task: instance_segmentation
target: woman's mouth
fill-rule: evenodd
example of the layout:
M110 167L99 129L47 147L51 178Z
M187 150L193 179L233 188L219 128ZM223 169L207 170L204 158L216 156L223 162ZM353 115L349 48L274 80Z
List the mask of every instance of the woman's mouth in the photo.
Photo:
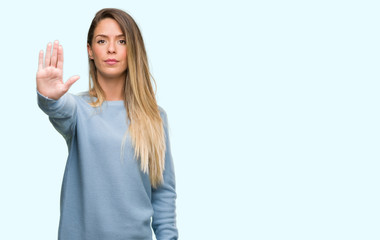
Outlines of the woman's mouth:
M110 65L113 65L117 63L118 61L115 59L107 59L105 62Z

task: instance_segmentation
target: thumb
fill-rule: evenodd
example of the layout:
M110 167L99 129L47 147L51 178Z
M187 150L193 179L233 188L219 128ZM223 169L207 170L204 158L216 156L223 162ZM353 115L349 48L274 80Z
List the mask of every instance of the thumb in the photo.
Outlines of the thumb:
M68 91L71 86L81 77L77 75L74 76L70 77L64 84L65 91Z

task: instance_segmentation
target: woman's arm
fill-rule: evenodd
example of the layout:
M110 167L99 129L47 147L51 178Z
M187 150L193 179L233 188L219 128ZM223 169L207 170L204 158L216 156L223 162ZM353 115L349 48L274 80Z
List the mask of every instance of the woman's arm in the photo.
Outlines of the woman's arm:
M63 80L63 49L59 42L55 40L52 53L51 52L52 44L48 42L45 58L45 64L43 61L43 49L39 52L38 71L36 75L37 93L37 99L39 107L48 115L50 120L56 129L63 135L66 140L70 139L76 122L76 106L74 96L68 93L67 92L74 82L78 80L80 76L74 76L64 83Z
M152 227L155 233L157 240L178 240L178 232L176 224L176 196L177 198L175 187L175 175L173 161L171 153L170 143L168 131L168 121L167 116L165 111L161 107L162 113L162 117L164 124L166 147L165 158L164 183L156 189L152 189L152 203L154 211L152 222Z
M38 105L42 111L48 115L50 121L53 125L56 130L64 137L66 141L70 140L73 134L74 129L76 121L76 103L73 95L67 93L62 96L57 100L51 99L43 95L37 90L37 101Z

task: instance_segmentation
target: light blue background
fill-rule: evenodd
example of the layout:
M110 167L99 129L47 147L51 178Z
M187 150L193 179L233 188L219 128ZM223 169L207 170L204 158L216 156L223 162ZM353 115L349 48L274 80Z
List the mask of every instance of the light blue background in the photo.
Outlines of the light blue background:
M55 130L36 103L35 82L39 50L44 49L49 41L60 40L65 51L64 80L77 73L82 77L69 91L75 93L88 89L86 37L91 20L97 11L105 7L117 7L129 12L139 24L145 41L152 72L158 84L157 101L168 113L173 158L175 162L178 198L177 203L178 225L181 239L255 239L259 240L286 239L292 240L319 239L380 239L379 148L380 142L379 87L380 25L379 1L148 1L54 1L1 2L1 95L1 148L0 179L1 193L0 216L0 239L56 239L58 227L60 190L67 154L67 150L64 140Z

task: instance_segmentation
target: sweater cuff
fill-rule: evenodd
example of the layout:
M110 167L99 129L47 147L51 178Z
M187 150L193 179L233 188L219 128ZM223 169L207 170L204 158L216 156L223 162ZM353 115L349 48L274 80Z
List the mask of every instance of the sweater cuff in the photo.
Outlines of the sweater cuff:
M45 96L42 94L36 89L38 102L39 105L47 110L47 109L54 108L54 109L59 107L63 105L64 101L64 96L63 96L57 100L49 98L50 97Z
M36 91L38 95L39 98L44 98L42 99L57 101L57 100L52 99L46 96L45 96L42 94L36 89Z

